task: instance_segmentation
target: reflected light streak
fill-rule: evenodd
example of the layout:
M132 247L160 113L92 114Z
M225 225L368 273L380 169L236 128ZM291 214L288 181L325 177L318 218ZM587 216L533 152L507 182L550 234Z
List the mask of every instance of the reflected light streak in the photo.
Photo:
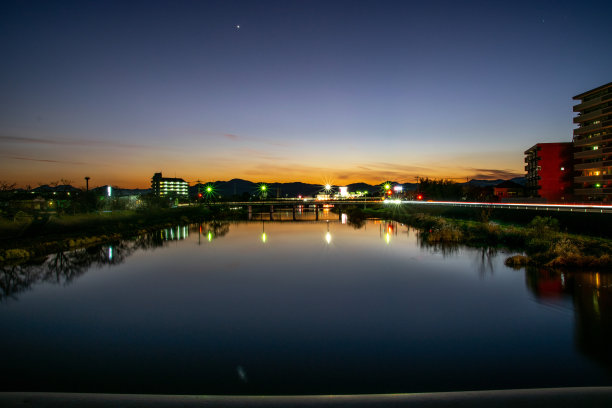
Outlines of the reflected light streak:
M261 239L263 243L266 243L267 239L267 236L265 232L263 232L261 236Z
M385 239L387 244L390 244L391 235L388 233L385 234Z
M325 242L326 240L327 244L330 244L331 242L332 236L331 238L331 233L328 231L325 236Z

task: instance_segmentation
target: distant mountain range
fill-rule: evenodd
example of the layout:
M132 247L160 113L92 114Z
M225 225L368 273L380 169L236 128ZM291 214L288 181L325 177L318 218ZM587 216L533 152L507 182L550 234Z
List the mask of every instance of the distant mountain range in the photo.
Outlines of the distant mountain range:
M304 183L300 182L295 182L291 183L267 183L268 197L280 197L311 196L321 193L325 193L322 185ZM254 194L258 192L260 184L241 179L233 179L228 181L218 181L214 183L216 193L222 196L227 196L249 194ZM349 191L364 191L375 192L381 190L382 184L377 185L373 185L365 183L353 183L346 185ZM479 187L492 187L505 181L501 179L495 180L479 180L473 179L469 181L457 184ZM404 191L415 191L418 187L418 183L393 183L402 185ZM509 180L521 185L525 184L525 177L518 177ZM190 187L190 193L196 194L199 186L195 185ZM338 186L333 186L334 191L338 191Z
M312 196L324 192L323 186L321 185L298 182L290 183L267 183L268 197L281 197ZM249 195L258 193L260 184L241 179L234 179L227 181L217 181L213 183L216 193L224 197L235 196ZM70 185L51 186L45 185L33 189L30 191L41 193L64 192L80 191L81 190ZM373 185L365 183L353 183L347 185L349 192L360 191L376 192L381 190L382 184L377 185ZM482 180L473 179L466 182L457 184L468 185L475 187L493 187L505 181L501 179L493 180ZM147 194L151 189L130 189L114 188L114 195L118 196L127 195ZM413 191L417 189L418 183L400 183L390 182L395 185L398 184L402 185L404 191ZM521 185L525 185L525 177L517 177L509 180ZM94 192L101 194L106 193L106 186L103 186L90 189ZM191 194L195 195L198 191L198 185L188 187ZM333 186L333 191L338 191L338 186Z
M520 185L523 186L525 185L526 181L525 177L516 177L509 180L498 179L496 180L481 180L473 179L465 183L459 183L462 184L468 184L473 186L482 187L493 187L505 181L511 181Z

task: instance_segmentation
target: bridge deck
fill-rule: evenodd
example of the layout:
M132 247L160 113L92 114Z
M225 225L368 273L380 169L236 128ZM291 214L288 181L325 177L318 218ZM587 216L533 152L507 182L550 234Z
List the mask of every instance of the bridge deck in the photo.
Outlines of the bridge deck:
M495 203L475 202L453 201L420 201L398 200L362 199L334 200L316 200L294 199L277 199L279 200L227 202L214 203L211 205L248 206L313 206L317 206L321 207L327 205L339 206L346 205L360 205L375 204L398 205L417 205L440 206L466 207L481 208L525 210L552 212L602 213L612 213L612 205L569 204L545 204L523 203Z

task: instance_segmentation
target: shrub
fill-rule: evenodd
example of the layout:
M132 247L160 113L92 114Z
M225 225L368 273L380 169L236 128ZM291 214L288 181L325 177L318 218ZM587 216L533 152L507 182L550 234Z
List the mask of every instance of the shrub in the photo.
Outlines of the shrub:
M559 223L557 219L550 217L545 217L535 216L528 226L537 233L542 234L559 231Z
M527 265L529 263L529 259L527 256L521 255L515 255L506 259L504 263L507 266L517 269Z

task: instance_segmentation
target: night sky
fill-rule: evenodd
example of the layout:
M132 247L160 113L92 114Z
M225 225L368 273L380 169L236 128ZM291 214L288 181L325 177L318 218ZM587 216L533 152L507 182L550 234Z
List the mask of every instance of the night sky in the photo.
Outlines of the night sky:
M455 178L508 178L524 175L524 151L538 142L572 141L572 96L612 81L612 1L515 1L167 1L1 1L0 8L0 180L34 185L64 178L81 187L87 175L91 186L111 184L123 187L148 187L154 171L196 182L244 178L252 181L334 183L397 181L413 182L416 176Z

